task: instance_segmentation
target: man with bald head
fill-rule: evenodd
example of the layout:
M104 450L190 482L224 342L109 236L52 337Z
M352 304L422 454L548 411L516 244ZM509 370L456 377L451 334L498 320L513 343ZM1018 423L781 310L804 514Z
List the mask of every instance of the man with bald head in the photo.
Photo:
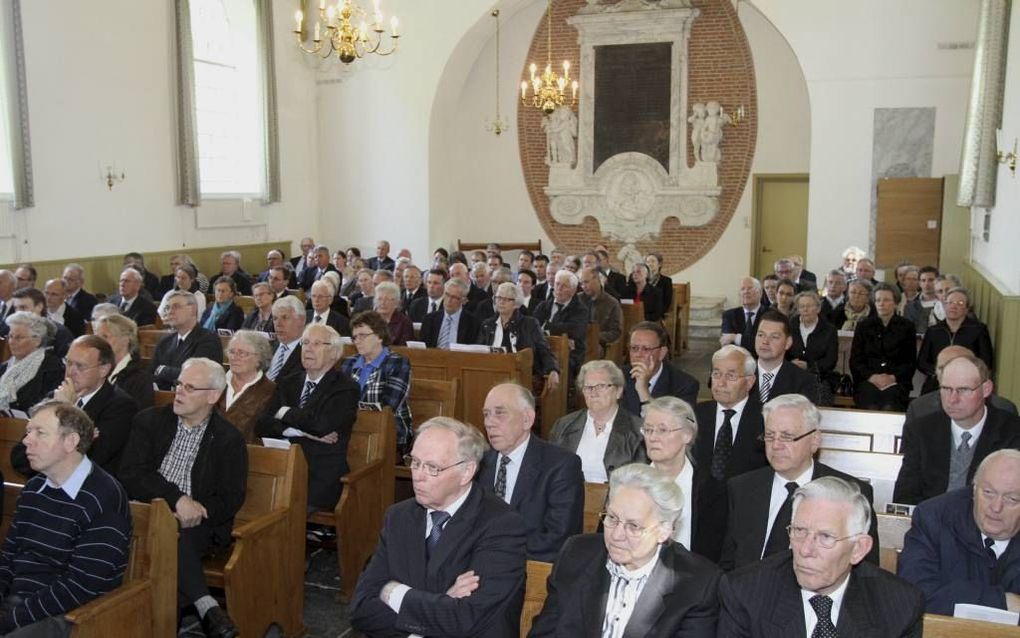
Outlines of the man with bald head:
M1020 418L986 404L994 388L986 363L972 354L961 354L947 362L942 368L938 391L942 410L904 423L901 450L903 461L894 489L893 500L898 503L913 504L968 485L981 461L992 452L1001 449L1020 447Z
M941 412L940 393L936 390L922 395L911 401L906 413L906 421L910 421ZM936 359L936 378L941 379L942 370L949 361L963 355L973 355L972 351L964 346L952 345L940 351ZM986 402L991 406L1014 415L1019 414L1016 405L1011 401L992 392Z
M721 329L720 345L736 344L743 347L755 355L754 340L761 314L767 308L764 303L761 282L752 277L745 277L740 280L739 287L740 306L728 309L723 313Z
M122 314L133 320L139 326L154 324L157 316L156 305L142 294L144 283L143 275L133 267L127 267L121 273L118 284L118 294L111 296L108 301L118 306Z
M976 472L973 486L952 491L924 502L915 509L911 526L904 539L904 547L897 566L899 576L917 585L925 593L927 613L953 615L955 604L964 603L1020 611L1020 544L1013 542L1020 531L1020 451L1010 449L993 452L982 461Z
M75 262L65 266L62 275L62 279L65 285L66 303L77 311L79 315L85 319L90 318L92 310L98 302L96 297L84 289L85 272L83 267Z
M69 330L74 337L82 336L85 331L85 322L83 317L72 307L66 303L66 287L63 279L51 279L46 282L43 290L46 302L47 317L52 321L63 325Z

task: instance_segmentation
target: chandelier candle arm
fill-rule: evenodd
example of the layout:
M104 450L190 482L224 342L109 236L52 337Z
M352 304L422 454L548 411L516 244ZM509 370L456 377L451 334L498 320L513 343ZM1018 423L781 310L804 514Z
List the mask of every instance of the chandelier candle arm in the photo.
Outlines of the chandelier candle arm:
M570 61L564 61L562 65L563 69L563 76L558 75L553 69L552 62L552 0L548 0L547 11L547 64L541 75L537 74L538 68L534 62L529 65L530 82L532 93L530 100L528 95L529 81L521 81L521 100L524 105L542 109L547 115L552 113L557 108L567 103L565 92L568 85L572 90L570 106L576 105L577 101L578 82L569 77Z
M367 22L369 15L355 0L336 0L335 4L327 4L327 0L320 0L318 16L315 20L313 32L313 44L310 48L305 46L303 39L304 15L299 9L295 14L295 34L299 48L306 53L318 55L324 59L335 53L337 58L344 64L348 64L369 54L388 56L397 50L399 36L399 19L393 15L389 21L391 46L384 48L385 16L380 7L380 0L373 0L372 21L371 28ZM357 27L353 26L352 20L360 17L360 23Z

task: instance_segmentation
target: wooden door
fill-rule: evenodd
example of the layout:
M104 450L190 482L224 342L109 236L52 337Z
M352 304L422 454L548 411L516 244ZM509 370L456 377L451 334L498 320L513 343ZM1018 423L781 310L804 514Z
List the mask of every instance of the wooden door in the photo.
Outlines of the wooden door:
M891 269L904 262L921 266L926 265L938 266L939 258L943 200L943 178L897 178L878 180L878 197L875 259L877 268Z
M805 256L807 244L809 178L807 174L754 175L754 240L752 262L752 273L758 277L773 271L775 261L793 254Z

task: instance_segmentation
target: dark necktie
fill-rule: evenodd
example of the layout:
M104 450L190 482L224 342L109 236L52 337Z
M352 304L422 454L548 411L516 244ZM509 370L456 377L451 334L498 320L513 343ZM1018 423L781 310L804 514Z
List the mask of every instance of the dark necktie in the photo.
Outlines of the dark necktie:
M184 348L185 344L185 339L179 337L177 340L177 345L176 343L177 350L181 350Z
M432 313L436 311L438 307L438 301L434 300L430 302L430 306L429 313Z
M732 418L736 410L728 409L723 410L724 419L717 435L711 466L711 474L713 478L720 481L725 479L727 465L732 452L733 431L732 430Z
M322 316L320 315L316 315L314 319L314 323L320 323L322 320Z
M315 388L316 383L311 381L306 381L304 389L300 397L299 402L299 407L304 407Z
M751 311L746 311L745 325L740 345L746 349L750 349L753 345L754 334L753 329L753 325L754 313Z
M84 408L84 403L83 399L79 398L76 403L75 405L80 409ZM988 541L991 539L986 539L986 546ZM994 556L994 551L993 554Z
M546 323L547 325L554 322L556 315L563 310L563 304L557 303L553 303L553 309Z
M514 351L510 336L511 332L509 328L509 323L502 327L502 338L501 347L504 347L505 352L510 353Z
M998 557L995 552L993 547L995 542L991 537L985 537L983 542L986 549L986 552L993 562L998 562Z
M510 461L509 456L501 455L499 467L496 476L494 488L495 495L501 499L505 499L506 492L507 472L506 468Z
M443 527L452 515L444 511L432 511L430 515L432 523L432 528L426 540L426 547L427 559L430 557L433 550L438 543L443 533Z
M808 600L814 610L817 617L817 622L810 638L837 638L837 632L831 618L831 611L833 602L830 597L823 595L815 595Z
M122 301L121 305L121 309L122 313L127 311L129 306L129 302L125 300L126 301Z
M786 499L778 511L765 547L763 558L773 554L786 550L789 546L789 538L786 528L790 524L792 503L792 497L798 486L797 482L789 481L785 486L788 494Z

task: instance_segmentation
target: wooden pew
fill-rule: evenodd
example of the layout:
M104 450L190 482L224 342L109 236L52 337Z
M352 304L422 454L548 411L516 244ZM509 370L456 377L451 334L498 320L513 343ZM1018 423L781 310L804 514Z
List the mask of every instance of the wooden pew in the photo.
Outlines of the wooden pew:
M521 614L520 631L521 638L526 638L532 627L534 618L540 613L544 605L547 594L547 580L552 570L552 563L528 560L526 570L526 585L524 601Z
M554 390L550 390L547 383L542 395L537 402L540 406L541 414L540 432L542 437L547 439L556 420L568 413L567 399L570 381L569 368L569 347L568 338L564 336L549 336L548 338L550 348L557 360L560 370L560 379L559 386Z
M304 634L303 616L305 555L305 520L307 508L307 465L299 445L283 450L249 445L247 486L245 502L236 517L232 534L234 542L228 551L206 559L204 563L206 579L210 586L224 589L228 612L237 625L242 636L264 636L274 622L287 636L295 636Z
M452 379L448 381L415 378L412 374L411 386L408 401L412 417L412 426L415 432L420 425L429 419L438 416L447 416L461 420L456 411L459 383L458 379ZM395 501L409 495L410 469L402 464L402 459L396 459L395 478L405 482L399 496L395 496ZM485 431L482 423L474 424L484 435Z
M605 354L601 356L600 329L599 324L593 322L588 324L586 332L586 352L584 363L602 358L608 360L620 363L619 359L622 353L622 347L623 337L607 344Z
M150 505L131 501L132 530L128 566L120 587L66 614L66 618L72 626L70 635L74 638L100 638L122 635L129 626L139 635L147 635L156 638L173 638L177 633L177 522L163 499L156 499ZM4 497L2 531L5 537L13 517L21 486L6 482L4 486Z
M1014 626L972 620L962 619L932 614L925 614L923 624L923 637L928 638L1017 638L1020 634L1020 629Z
M899 453L899 449L905 414L900 412L854 410L835 408L821 408L822 448L891 453Z
M243 295L239 295L235 297L235 303L240 307L244 314L246 316L252 312L256 307L254 297Z
M175 391L166 391L158 390L154 392L154 407L165 407L173 404L175 397Z
M597 531L599 523L599 514L604 510L608 495L609 483L595 483L585 482L585 492L583 514L583 533L593 533Z
M287 289L288 294L295 296L303 303L306 301L305 297L305 293L303 289L297 288L299 289Z
M691 299L689 282L673 283L673 294L674 308L671 314L673 318L673 327L670 331L667 316L667 329L672 340L673 355L677 356L688 349L688 337L690 322L690 313Z
M525 250L529 250L536 254L541 253L541 239L534 242L498 242L501 251ZM468 242L458 239L458 250L467 253L474 250L485 250L490 242Z
M888 514L880 512L877 515L877 523L880 546L880 566L895 575L899 556L903 548L904 537L911 525L911 516Z
M884 512L886 504L892 501L893 490L902 462L902 456L897 454L844 450L833 450L821 448L819 454L819 461L854 477L868 481L874 490L874 508L876 512Z
M140 358L147 361L151 361L156 346L161 339L173 331L167 330L144 330L140 329L138 332L139 348L139 354Z
M4 481L11 483L22 485L26 482L28 478L15 470L10 460L11 452L15 445L23 440L26 430L27 420L8 417L0 417L0 471L2 471Z
M622 350L622 357L626 360L629 346L629 334L632 327L638 323L644 321L644 312L643 303L638 302L631 304L621 304L623 315Z
M341 496L333 512L316 512L308 516L308 522L335 527L337 534L337 557L340 580L340 599L346 603L353 595L358 577L377 546L385 512L393 504L394 490L395 442L395 428L393 412L388 407L382 411L359 411L348 447L349 474L341 479L343 486Z

